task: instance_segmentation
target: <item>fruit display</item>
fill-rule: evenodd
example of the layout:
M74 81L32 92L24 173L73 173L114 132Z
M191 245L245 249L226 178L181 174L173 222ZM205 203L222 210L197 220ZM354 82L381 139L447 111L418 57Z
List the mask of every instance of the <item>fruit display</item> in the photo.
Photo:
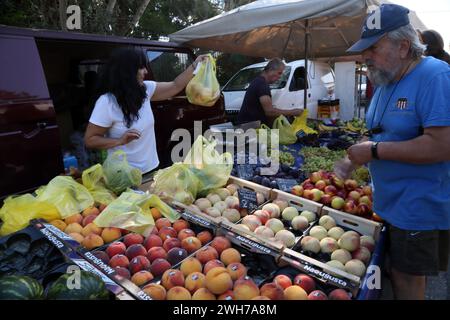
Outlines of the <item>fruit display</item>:
M350 229L346 226L339 225L333 217L328 215L322 215L317 225L313 226L300 241L300 246L295 249L302 253L325 263L330 267L337 269L361 278L365 275L367 267L371 260L371 256L376 246L376 242L373 236L369 235L363 235L354 230Z
M320 203L337 210L341 210L347 213L363 217L368 219L372 219L372 190L370 186L360 186L357 181L353 179L342 180L333 173L320 170L311 174L302 184L292 188L291 193L304 198Z
M304 162L301 169L307 174L311 174L320 170L327 171L332 171L334 167L334 163L339 160L340 160L346 156L346 150L339 150L335 151L331 150L326 147L305 147L301 149L300 154L303 158Z
M42 285L38 281L33 278L26 276L10 275L0 277L0 300L38 300L43 298L44 289Z

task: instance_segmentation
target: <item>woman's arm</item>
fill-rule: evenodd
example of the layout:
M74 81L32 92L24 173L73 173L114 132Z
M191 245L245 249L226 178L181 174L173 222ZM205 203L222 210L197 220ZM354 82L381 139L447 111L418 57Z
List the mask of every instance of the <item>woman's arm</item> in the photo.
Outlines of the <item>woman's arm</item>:
M193 73L198 63L199 63L207 57L206 55L200 55L185 71L178 76L171 82L157 82L155 91L152 97L151 96L151 101L158 101L165 100L174 96L185 88L189 82L193 77Z
M128 143L134 140L139 139L140 135L138 131L133 129L129 130L122 135L119 139L107 138L103 135L105 135L109 129L104 127L98 126L91 123L88 123L84 138L86 147L92 149L108 149L127 144Z

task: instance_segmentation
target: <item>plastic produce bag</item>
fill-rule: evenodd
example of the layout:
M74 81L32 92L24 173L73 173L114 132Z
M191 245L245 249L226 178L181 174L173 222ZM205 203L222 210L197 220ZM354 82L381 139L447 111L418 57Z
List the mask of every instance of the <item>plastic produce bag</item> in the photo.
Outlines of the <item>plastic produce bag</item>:
M295 133L301 130L305 133L308 134L317 134L317 131L309 127L308 127L307 123L308 109L304 109L301 115L300 116L296 116L292 124L292 127Z
M0 236L4 236L22 229L28 226L31 220L41 218L49 221L57 219L62 219L56 207L48 202L42 201L38 201L32 194L25 194L20 196L11 196L5 199L2 207L0 210L0 218L3 222L3 223L0 229Z
M106 188L104 178L103 170L101 164L97 164L83 171L82 176L82 181L84 186L86 187L93 197L96 203L108 205L110 203L116 198L115 194Z
M285 145L293 144L297 141L297 137L294 130L288 120L284 115L281 115L275 119L273 125L273 129L278 129L279 131L279 143Z
M94 205L94 199L88 190L81 184L75 181L72 177L66 176L57 176L50 181L47 185L36 190L37 200L47 202L55 206L62 218L65 218L81 212L85 209Z
M179 214L162 201L160 198L152 194L130 190L125 191L119 197L109 204L106 208L93 222L100 227L114 227L124 229L141 234L146 237L150 234L155 224L150 209L154 207L158 208L161 214L173 222L179 218Z
M220 97L220 86L216 77L216 66L215 61L211 54L208 54L208 58L200 63L199 69L195 76L191 79L186 88L186 94L189 102L196 105L205 106L213 106Z
M167 202L171 202L174 200L188 205L193 203L196 198L199 188L199 181L195 174L190 170L188 166L182 163L176 163L165 169L158 170L154 178L154 183L152 184L151 191Z
M140 186L142 182L142 172L138 169L131 166L128 162L126 157L126 153L122 150L118 150L113 153L109 155L103 164L103 170L106 186L115 193L119 194L127 189L127 188Z
M195 175L199 181L198 195L204 196L211 190L224 186L229 179L233 165L233 158L231 154L226 152L226 153L221 154L215 149L216 145L216 141L210 141L200 135L196 140L185 158L184 163L188 165L190 169Z

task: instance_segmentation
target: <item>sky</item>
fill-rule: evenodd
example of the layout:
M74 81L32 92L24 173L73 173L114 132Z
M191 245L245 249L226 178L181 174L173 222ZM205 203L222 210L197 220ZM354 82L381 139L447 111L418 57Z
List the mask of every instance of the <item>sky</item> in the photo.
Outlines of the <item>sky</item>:
M448 52L450 52L450 0L389 0L392 2L406 7L413 11L415 11L420 20L424 23L427 28L435 30L440 33L444 40L444 49Z

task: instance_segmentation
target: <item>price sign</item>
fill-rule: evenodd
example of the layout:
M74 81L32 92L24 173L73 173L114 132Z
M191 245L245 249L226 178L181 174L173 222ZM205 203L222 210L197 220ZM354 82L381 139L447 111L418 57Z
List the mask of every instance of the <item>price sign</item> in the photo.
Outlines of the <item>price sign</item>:
M237 165L236 170L237 168L237 173L239 178L246 180L248 180L252 178L254 173L254 170L252 165L247 165L243 164L241 165Z
M249 210L250 212L257 209L258 207L257 201L256 192L242 188L238 189L238 196L241 208L245 208Z
M298 185L298 183L296 180L292 179L287 179L277 178L276 181L278 185L279 190L290 193L293 186Z

